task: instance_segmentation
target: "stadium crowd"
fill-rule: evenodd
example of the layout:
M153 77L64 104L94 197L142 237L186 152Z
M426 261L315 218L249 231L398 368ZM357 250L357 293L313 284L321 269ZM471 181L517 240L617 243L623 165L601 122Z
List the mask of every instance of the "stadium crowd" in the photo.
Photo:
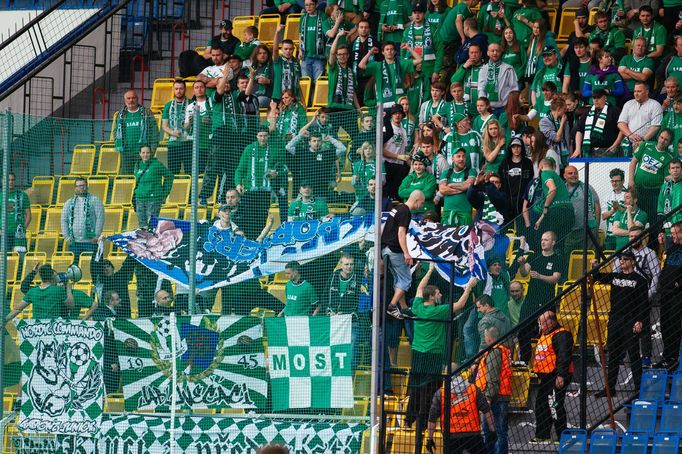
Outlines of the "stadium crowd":
M188 100L185 80L175 80L172 100L164 106L160 132L150 110L140 104L135 91L128 91L114 127L115 146L122 156L121 173L135 175L134 207L141 229L147 229L170 193L174 175L190 173L193 140L199 137L199 171L204 177L198 204L208 206L215 187L218 210L213 226L255 240L263 240L278 225L270 203L277 202L280 221L323 219L333 215L331 204L347 204L352 215L372 212L377 187L383 187L382 209L389 214L382 235L382 254L388 265L387 324L388 364L396 365L400 336L404 328L413 349L407 422L432 434L435 420L442 417L440 381L432 375L444 365L445 323L422 320L448 320L452 313L465 313L457 332L463 351L459 358L471 358L554 298L556 284L565 281L570 251L581 248L585 222L594 241L589 247L619 250L682 203L682 35L682 1L567 0L563 7L579 7L568 42L557 40L541 0L464 0L450 9L443 0L394 0L327 3L274 1L263 13L291 14L303 10L298 43L280 36L285 26L279 26L272 47L258 42L258 29L250 26L237 38L228 19L211 41ZM80 178L62 212L62 233L76 259L84 251L96 253L91 270L96 288L93 297L59 284L49 264L28 274L21 287L26 297L10 318L32 303L35 317L77 316L81 307L90 307L87 318L130 317L129 282L136 273L139 317L187 311L188 291L161 279L129 257L118 272L102 253L103 202L87 191L87 179ZM255 305L284 315L353 314L354 365L367 364L357 345L368 344L371 330L371 243L362 241L341 253L306 264L287 263L284 304L252 280L221 289L222 313L248 314ZM405 238L410 221L424 219L461 227L483 219L520 238L519 254L509 264L504 256L487 255L487 281L470 280L450 304L440 304L449 285L427 264L419 264L415 273ZM646 366L652 354L649 309L655 294L666 294L666 301L680 301L682 218L678 213L657 236L633 244L619 273L641 272L645 288L613 329L637 323ZM511 345L501 345L482 358L475 373L477 389L454 379L452 393L469 396L461 410L473 418L449 429L470 438L470 452L479 452L481 422L490 452L507 453L506 419ZM543 399L538 399L536 443L551 438L551 418L546 398L554 390L560 408L572 374L571 342L552 311L518 333L518 357L540 374ZM614 168L608 175L613 190L605 201L582 182L571 158L629 157L629 172ZM20 246L30 219L28 199L11 181L8 247ZM666 347L660 365L671 368L678 360L680 337L679 314L663 303L661 322ZM309 76L314 84L325 73L328 78L328 103L308 118L299 83L302 76ZM630 351L633 371L640 351L625 337L609 339L612 368ZM118 389L116 357L105 358L108 389ZM168 167L153 157L162 134L168 137ZM211 312L218 292L201 292L199 310ZM346 160L350 161L352 192L339 189ZM662 271L658 263L657 239L668 252ZM567 422L559 409L555 426L557 437ZM375 149L375 128L383 128L383 147ZM375 126L375 106L383 106L383 124ZM540 359L531 341L552 351ZM294 197L288 200L288 176L292 176ZM617 277L606 273L597 278L612 284ZM376 152L383 156L383 169L375 168ZM591 26L588 7L598 8ZM31 287L37 273L43 284ZM415 452L421 452L421 434Z

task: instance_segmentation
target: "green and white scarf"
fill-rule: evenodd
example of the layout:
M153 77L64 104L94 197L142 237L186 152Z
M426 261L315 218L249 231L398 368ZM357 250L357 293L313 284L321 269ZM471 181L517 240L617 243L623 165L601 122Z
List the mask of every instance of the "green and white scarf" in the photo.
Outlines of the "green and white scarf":
M238 113L237 106L235 102L231 92L227 92L223 94L221 102L221 126L229 126L237 130L237 119L236 117ZM214 107L207 102L207 109Z
M537 70L537 63L539 56L536 52L536 42L537 38L533 37L530 47L530 52L529 57L527 63L525 75L528 78L532 78L535 74Z
M385 59L381 63L382 93L377 95L385 102L391 102L398 96L402 95L404 91L402 78L400 72L400 62L396 59L393 63L395 70L394 72L395 80L391 80L388 64ZM395 85L395 92L393 88Z
M185 97L181 103L174 99L171 102L169 109L169 126L171 130L178 130L183 131L183 127L185 112L185 110L189 103ZM173 136L169 136L169 141L181 140L182 135L180 139Z
M485 91L490 102L497 102L499 99L499 95L497 85L500 69L500 62L495 62L489 61L486 76L486 84Z
M257 151L260 147L260 145L256 145L252 151L251 160L251 189L270 188L270 179L267 178L269 162L269 144L266 144L265 150L263 170L262 181L262 186L257 186L256 170L256 166L257 160L256 155Z
M316 20L315 53L317 56L324 57L325 53L326 42L322 28L322 19L319 12L314 16ZM301 17L299 30L301 37L299 44L300 48L299 51L304 58L307 50L306 45L307 22L310 17L310 15L306 13Z
M71 198L71 203L68 215L67 234L74 241L74 233L73 226L75 218L75 206L79 196L84 198L83 208L85 231L86 237L94 237L95 233L94 226L91 225L92 221L90 214L90 194L86 192L83 196L75 195Z
M414 36L415 24L411 23L407 29L407 43L412 49L421 48L422 50L422 57L424 61L430 61L435 60L435 56L432 37L431 28L427 21L422 25L423 31L421 46L415 44Z
M359 36L353 41L352 48L352 67L355 74L358 74L358 70L357 66L364 56L364 54L360 55L361 38ZM371 35L367 37L366 41L367 47L367 51L371 53L371 51L376 45L374 39ZM373 62L374 58L373 54L368 58L368 63Z
M281 110L276 122L276 129L278 133L283 134L291 133L292 135L296 135L298 131L298 110L296 104L292 104L292 105L282 110ZM287 132L287 124L289 129Z
M353 106L354 96L354 75L352 70L348 65L344 68L337 63L338 72L337 73L337 77L334 100L336 103L336 99L341 100L340 104L351 106Z
M270 61L264 65L255 66L255 75L254 80L258 75L262 75L267 78L271 80L272 76L270 73L271 67ZM262 84L256 83L256 89L254 94L259 95L265 95L267 90L267 86Z
M589 152L591 146L592 134L595 133L601 136L603 133L608 110L608 104L606 104L599 114L595 116L596 112L596 108L593 105L588 112L585 123L585 131L582 144L582 149Z
M299 82L299 77L295 67L296 63L293 59L289 60L281 57L282 64L281 91L289 89L295 92L298 86Z

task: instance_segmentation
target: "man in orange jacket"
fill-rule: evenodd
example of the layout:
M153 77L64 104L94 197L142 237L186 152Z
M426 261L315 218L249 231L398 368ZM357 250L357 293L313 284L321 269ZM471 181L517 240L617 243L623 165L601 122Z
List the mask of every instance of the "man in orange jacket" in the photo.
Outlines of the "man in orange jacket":
M466 452L473 454L478 454L486 452L481 432L481 421L479 411L483 414L488 427L494 428L493 416L489 405L483 393L473 384L468 383L462 376L454 376L451 381L449 419L449 428L443 427L445 422L446 400L443 387L437 391L433 397L429 414L427 450L432 454L436 448L433 436L435 429L436 422L440 417L444 441L444 454L460 454ZM496 439L496 433L493 429L489 435L490 442L494 443Z
M540 381L535 404L536 428L536 436L529 441L533 443L551 443L551 429L553 424L558 438L566 428L567 420L564 402L567 388L570 383L574 368L572 359L573 345L573 336L568 330L560 326L555 313L548 310L539 317L538 322L541 334L536 346L533 369ZM548 402L549 396L554 391L555 400L556 420L553 420Z

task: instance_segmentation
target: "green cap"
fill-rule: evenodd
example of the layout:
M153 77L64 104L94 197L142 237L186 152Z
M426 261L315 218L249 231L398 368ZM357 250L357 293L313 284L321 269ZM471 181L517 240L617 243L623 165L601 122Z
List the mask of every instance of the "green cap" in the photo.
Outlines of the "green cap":
M453 116L453 120L455 124L467 118L467 116L461 113L455 113Z

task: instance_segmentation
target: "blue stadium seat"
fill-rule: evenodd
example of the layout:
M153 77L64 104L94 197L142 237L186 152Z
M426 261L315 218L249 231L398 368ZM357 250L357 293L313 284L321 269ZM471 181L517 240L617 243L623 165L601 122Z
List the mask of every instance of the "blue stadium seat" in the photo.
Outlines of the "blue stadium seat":
M623 435L621 442L621 454L646 454L647 452L649 438L648 434L643 434L627 433Z
M636 433L651 433L655 432L658 407L656 403L644 401L635 401L631 407L631 413L629 431Z
M652 454L677 454L679 450L680 436L675 434L657 434L654 436Z
M559 454L584 454L586 449L587 441L587 431L580 429L567 429L562 432L560 439Z
M670 396L670 401L682 402L682 371L676 371L672 376L672 382Z
M618 437L616 433L612 430L596 430L592 432L590 439L590 447L589 454L614 454L616 453Z
M666 370L660 369L651 369L643 373L641 382L639 399L649 401L663 402L665 398L665 394L668 376Z
M682 403L667 401L662 407L662 414L660 428L660 432L671 432L675 433L682 432Z

